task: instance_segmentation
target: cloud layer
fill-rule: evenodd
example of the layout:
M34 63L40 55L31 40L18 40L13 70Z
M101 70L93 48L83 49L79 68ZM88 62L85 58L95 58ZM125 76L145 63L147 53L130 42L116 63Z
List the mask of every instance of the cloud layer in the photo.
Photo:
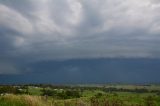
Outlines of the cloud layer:
M23 61L25 64L29 62L65 59L94 58L117 58L121 57L126 58L160 58L160 51L159 47L160 43L160 13L159 15L160 7L160 2L157 0L101 0L57 0L22 0L24 1L14 0L11 1L7 0L0 0L0 58L6 61L19 61ZM0 64L7 64L3 60ZM5 72L1 71L0 70L0 74Z
M160 81L159 77L160 73L160 60L158 59L79 59L81 60L77 60L55 61L49 61L34 63L28 66L32 68L29 70L34 70L34 72L31 71L26 74L3 75L0 75L0 84L27 83L41 83L62 84L87 84L92 83L96 84L117 83L129 83L136 84L159 83Z

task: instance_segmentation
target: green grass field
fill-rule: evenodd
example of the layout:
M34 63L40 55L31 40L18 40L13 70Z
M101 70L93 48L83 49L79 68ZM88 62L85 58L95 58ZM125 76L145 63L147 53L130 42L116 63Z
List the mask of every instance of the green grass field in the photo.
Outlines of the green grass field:
M27 94L21 93L23 94L10 94L12 93L1 95L0 98L0 106L160 106L160 97L159 92L150 92L153 90L160 91L159 86L147 86L140 86L140 87L132 85L114 85L114 88L133 89L140 89L144 88L148 90L147 92L138 92L111 91L107 91L103 90L105 88L108 88L108 86L103 88L103 89L100 89L101 87L91 89L93 88L92 87L86 88L85 89L83 87L76 87L76 89L80 95L80 97L76 97L76 96L72 94L72 92L76 93L75 90L75 88L60 88L60 87L55 89L55 88L46 87L45 89L47 89L52 95L46 96L48 95L43 95L43 92L44 88L40 87L28 86L28 90ZM67 90L72 91L68 93L64 93L68 91ZM24 90L25 92L25 89L21 89ZM57 95L53 94L56 93ZM82 88L83 88L83 90L81 90ZM65 98L62 97L64 96Z

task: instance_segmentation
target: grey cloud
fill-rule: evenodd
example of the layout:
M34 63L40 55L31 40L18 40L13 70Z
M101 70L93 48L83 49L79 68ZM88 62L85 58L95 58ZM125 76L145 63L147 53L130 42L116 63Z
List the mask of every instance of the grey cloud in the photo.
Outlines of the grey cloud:
M8 7L4 5L0 5L0 14L1 12L0 23L2 28L5 27L7 27L12 30L16 30L15 31L27 34L30 32L31 32L32 28L32 26L26 18L22 16L19 12L15 11L10 8L8 8Z
M150 58L159 58L160 49L158 47L160 39L159 35L160 31L160 14L159 16L160 7L156 1L157 0L145 0L141 1L137 0L99 0L101 1L93 0L49 0L25 0L21 1L17 0L9 1L11 0L0 0L0 45L0 54L1 52L0 58L5 56L9 58L16 58L20 59L24 61L36 61L64 59L83 58L106 58L111 57L115 58L119 57L130 58L136 57L141 58L141 57Z
M113 59L109 58L111 59L80 59L61 61L43 61L31 64L30 65L34 71L34 72L21 75L9 75L3 76L5 75L0 75L0 83L4 83L2 84L9 83L50 83L67 84L65 83L71 84L76 83L80 84L97 83L103 84L101 83L118 83L116 82L125 83L153 83L157 83L160 81L159 77L160 71L159 73L160 65L159 67L160 60L158 59L117 59Z
M160 2L159 0L150 0L151 3L154 3L158 5Z
M14 64L9 62L5 62L1 60L0 63L0 74L20 74L20 70L18 70L18 69Z

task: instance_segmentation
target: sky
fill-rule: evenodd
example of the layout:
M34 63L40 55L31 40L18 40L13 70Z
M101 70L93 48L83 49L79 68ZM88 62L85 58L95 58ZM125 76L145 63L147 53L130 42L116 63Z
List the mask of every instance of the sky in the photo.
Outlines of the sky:
M159 49L160 41L160 0L0 0L0 83L109 83L107 82L113 83L117 82L124 83L159 83L160 81L159 74L160 76L160 47Z

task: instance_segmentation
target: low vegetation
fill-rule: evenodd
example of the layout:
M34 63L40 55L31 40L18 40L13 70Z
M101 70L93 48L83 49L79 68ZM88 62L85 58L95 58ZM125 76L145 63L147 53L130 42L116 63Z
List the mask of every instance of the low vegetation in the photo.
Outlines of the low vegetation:
M159 85L143 85L137 86L137 85L130 87L132 85L128 85L128 89L125 84L124 86L120 85L109 85L103 86L99 85L91 86L90 85L86 86L82 85L76 86L71 85L65 86L42 85L14 85L10 86L6 85L7 86L3 85L4 86L0 86L0 95L1 93L0 100L0 106L160 106L160 92Z

